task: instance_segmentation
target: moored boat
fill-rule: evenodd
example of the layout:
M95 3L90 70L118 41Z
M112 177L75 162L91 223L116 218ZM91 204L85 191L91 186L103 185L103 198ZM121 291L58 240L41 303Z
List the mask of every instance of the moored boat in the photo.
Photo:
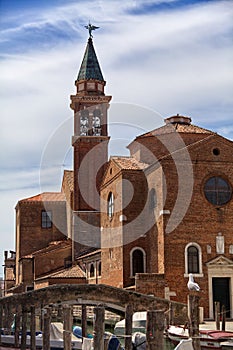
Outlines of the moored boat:
M200 336L200 340L201 350L220 349L222 350L222 343L228 341L233 341L233 332L216 330L200 330L199 332ZM180 326L170 326L167 331L168 336L172 343L176 345L183 339L187 339L189 338L188 329Z
M132 325L132 333L138 332L145 333L146 331L146 312L137 312L133 314ZM114 334L118 336L124 336L125 332L125 319L122 320L117 322L114 329Z
M221 344L222 346L222 350L232 350L233 348L233 339L228 341L225 342L225 341Z
M55 350L64 349L63 338L63 324L59 322L53 322L50 326L50 348L51 350ZM5 333L1 334L1 344L6 347L10 347L14 346L15 338L14 334L9 335L5 335ZM77 338L73 333L71 336L71 349L73 350L77 350L82 349L82 339ZM36 337L36 348L38 349L42 349L43 347L43 337L42 333L39 333ZM26 343L27 347L29 347L31 342L31 338L29 333L27 334ZM21 344L21 336L19 336L19 344Z

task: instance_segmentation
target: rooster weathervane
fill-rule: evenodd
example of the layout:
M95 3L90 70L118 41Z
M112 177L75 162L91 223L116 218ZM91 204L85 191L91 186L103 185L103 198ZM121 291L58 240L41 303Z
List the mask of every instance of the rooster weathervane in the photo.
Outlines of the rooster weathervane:
M86 30L87 28L89 32L89 37L92 38L93 38L92 31L98 29L99 29L99 27L92 25L89 21L89 24L85 26Z

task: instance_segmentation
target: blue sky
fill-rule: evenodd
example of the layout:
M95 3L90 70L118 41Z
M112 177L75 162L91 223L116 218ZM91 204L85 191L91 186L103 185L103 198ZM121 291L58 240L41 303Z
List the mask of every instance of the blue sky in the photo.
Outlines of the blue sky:
M178 113L191 116L194 124L213 130L228 138L233 140L233 122L232 115L233 95L233 76L232 72L233 52L232 36L233 32L233 10L232 1L156 0L87 0L65 1L59 0L41 1L0 0L0 23L1 35L0 39L1 119L1 210L2 216L0 234L1 241L0 258L1 263L4 250L14 249L15 227L14 208L18 200L37 194L43 190L59 191L63 169L71 167L71 158L72 112L69 107L69 95L75 93L74 85L86 45L88 34L84 27L89 21L100 27L94 34L94 44L104 77L107 82L106 93L113 96L110 114L110 133L112 137L112 153L123 154L122 144L130 142L134 136L163 124L163 118ZM40 171L48 154L50 154L52 165L46 173L46 178L40 176ZM121 129L121 139L118 135L123 123L127 123Z

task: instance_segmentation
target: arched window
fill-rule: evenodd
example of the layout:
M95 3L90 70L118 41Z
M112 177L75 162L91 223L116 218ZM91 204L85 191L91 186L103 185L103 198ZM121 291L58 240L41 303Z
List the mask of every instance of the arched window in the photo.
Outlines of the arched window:
M191 243L189 243L185 248L185 274L187 275L190 273L194 274L198 274L198 275L202 274L202 257L201 248L197 243L193 242Z
M150 209L154 209L156 207L157 203L156 192L154 188L152 188L149 193L149 207Z
M109 218L112 218L114 211L114 197L112 192L110 192L108 196L108 204L107 204L108 206L107 211Z
M145 271L145 260L146 256L145 251L141 248L137 247L137 248L132 249L130 253L131 276L133 277L137 273L144 273Z
M93 112L93 135L98 136L102 135L101 134L101 111L99 109L95 109Z
M199 273L199 252L197 248L198 247L193 246L189 246L188 249L188 273Z
M95 275L95 270L94 265L95 264L91 263L90 268L90 278L93 278Z
M229 248L229 254L233 254L233 245L230 245Z
M82 136L86 136L88 135L89 123L89 113L87 109L85 109L81 111L80 122L80 135Z
M101 260L98 265L98 276L101 276Z

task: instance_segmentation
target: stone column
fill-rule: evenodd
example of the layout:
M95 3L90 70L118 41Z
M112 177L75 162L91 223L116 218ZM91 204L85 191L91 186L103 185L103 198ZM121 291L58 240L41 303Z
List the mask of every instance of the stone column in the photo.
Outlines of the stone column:
M133 306L132 304L128 304L126 307L125 314L125 350L131 350L132 348L132 328L133 310Z
M63 334L64 350L71 350L71 342L72 324L72 310L71 306L67 305L64 305L63 307L64 327Z
M165 318L164 311L162 310L159 310L155 311L148 311L147 314L146 334L147 344L147 348L148 350L152 350L163 349L164 345L164 324Z
M94 308L94 350L104 350L104 323L105 311L104 307L100 306L98 306Z

